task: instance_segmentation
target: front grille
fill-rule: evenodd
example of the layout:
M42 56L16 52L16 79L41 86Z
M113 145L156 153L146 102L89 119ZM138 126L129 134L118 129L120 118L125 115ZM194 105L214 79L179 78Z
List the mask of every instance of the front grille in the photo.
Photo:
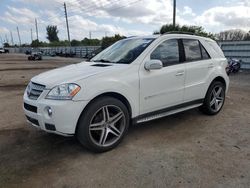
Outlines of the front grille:
M27 94L29 98L33 100L37 100L38 98L41 94L45 88L47 86L39 84L32 82L30 82L27 88Z
M26 103L24 103L24 108L27 110L32 112L37 113L37 107L35 106L30 105Z
M39 124L38 120L35 119L28 116L26 116L27 120L32 123L38 126L39 126Z

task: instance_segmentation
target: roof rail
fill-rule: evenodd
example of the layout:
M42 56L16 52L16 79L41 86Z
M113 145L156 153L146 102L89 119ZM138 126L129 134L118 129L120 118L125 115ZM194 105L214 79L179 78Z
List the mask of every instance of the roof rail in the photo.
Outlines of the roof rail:
M177 31L171 31L167 32L161 35L170 34L182 34L193 35L197 35L197 34L189 32Z
M130 36L126 37L127 39L130 38L137 37L135 34L134 36Z

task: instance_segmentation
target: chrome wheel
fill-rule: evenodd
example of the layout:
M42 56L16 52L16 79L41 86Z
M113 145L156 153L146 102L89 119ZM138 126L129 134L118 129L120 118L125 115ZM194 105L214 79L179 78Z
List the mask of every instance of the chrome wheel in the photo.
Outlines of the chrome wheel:
M210 100L210 107L214 112L218 112L221 108L223 104L224 100L224 92L222 86L218 85L213 88Z
M91 119L89 127L89 132L91 140L97 145L106 147L111 145L117 142L123 134L124 130L125 130L126 122L125 116L123 112L118 106L112 105L107 105L102 107L98 110L96 112Z

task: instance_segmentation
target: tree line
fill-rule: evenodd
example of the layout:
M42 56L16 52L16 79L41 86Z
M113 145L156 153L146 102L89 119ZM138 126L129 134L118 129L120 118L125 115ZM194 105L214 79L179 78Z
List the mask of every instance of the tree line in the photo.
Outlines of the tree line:
M36 40L32 41L31 46L31 47L35 47L60 46L101 46L102 48L103 49L107 47L117 41L124 38L126 37L118 34L115 35L110 37L104 37L101 39L92 39L86 38L86 37L81 40L72 39L70 42L70 45L68 40L66 40L60 41L58 35L59 31L55 25L48 25L46 28L47 34L47 38L49 42L44 42Z
M118 34L114 35L115 36L104 37L101 39L92 39L86 38L86 37L81 40L77 40L75 39L71 40L70 45L68 40L60 40L58 36L59 30L58 30L56 25L48 25L46 28L48 42L41 41L37 40L33 40L31 44L22 44L23 47L43 47L66 46L101 46L102 48L103 49L109 46L115 42L126 37ZM167 24L162 26L161 27L158 31L153 32L153 34L163 34L169 32L178 32L189 33L197 35L211 38L215 40L221 41L230 40L237 41L246 40L250 40L250 31L248 32L238 29L222 31L222 32L215 34L214 34L210 32L206 32L204 28L201 26L190 25L192 26L185 25L181 25L183 26L177 24L175 27L171 24ZM4 47L11 47L8 43L4 43Z
M175 28L172 24L166 24L161 27L159 31L155 31L154 34L163 34L167 32L176 31L185 32L194 34L205 37L208 37L218 41L223 41L227 40L236 41L250 40L250 31L248 32L238 29L233 29L220 32L216 34L214 34L210 32L206 32L203 27L199 26L189 26L185 25L181 26L177 24Z

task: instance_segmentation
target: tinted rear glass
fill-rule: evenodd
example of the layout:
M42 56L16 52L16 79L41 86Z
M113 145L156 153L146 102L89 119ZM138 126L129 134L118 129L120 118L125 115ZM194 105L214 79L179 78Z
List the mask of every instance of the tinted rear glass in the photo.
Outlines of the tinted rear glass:
M200 48L199 44L200 45L198 40L190 39L183 39L184 51L185 51L186 61L202 60L200 59L202 59L201 54Z

